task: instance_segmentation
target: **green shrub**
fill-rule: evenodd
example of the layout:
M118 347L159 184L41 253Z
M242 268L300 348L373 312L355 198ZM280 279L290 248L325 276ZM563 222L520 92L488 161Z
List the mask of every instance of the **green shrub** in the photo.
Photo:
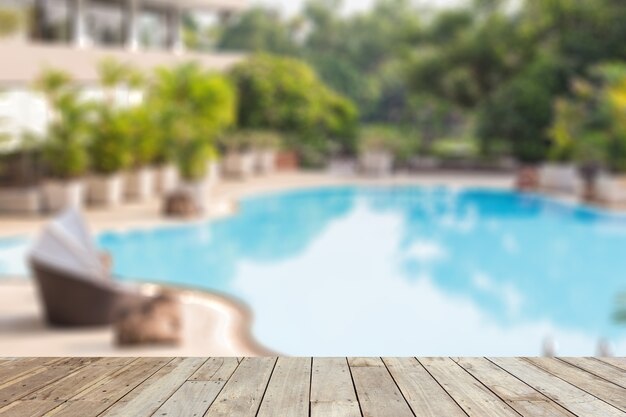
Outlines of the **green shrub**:
M88 122L90 118L92 107L87 103L79 99L78 93L69 75L61 71L53 70L46 70L36 79L34 84L35 88L45 96L47 103L51 110L52 117L45 136L42 140L42 155L50 175L57 178L66 179L78 177L84 174L88 168L89 160L85 147L88 131Z
M283 143L283 138L281 134L277 132L268 130L260 130L242 129L240 130L232 131L222 135L218 141L221 149L228 151L241 151L251 149L279 149Z
M300 154L305 164L315 164L321 157L332 152L351 153L355 151L358 114L353 103L326 87L308 65L296 59L276 57L267 55L258 55L238 65L232 70L231 75L239 95L239 103L237 111L239 127L246 129L268 129L284 132L289 138L285 143Z
M93 171L99 174L108 175L118 172L130 166L133 156L130 145L133 138L134 126L134 120L129 110L116 110L112 109L106 105L102 105L99 110L97 119L91 126L91 137L89 142L88 149L91 161L91 167Z
M432 146L432 155L444 160L475 160L481 158L480 147L477 140L473 138L443 138L435 141Z
M359 137L359 148L361 152L371 150L381 150L391 152L399 164L407 163L409 159L417 154L420 146L420 140L418 134L414 131L407 129L403 129L382 125L371 125L361 129Z
M223 76L205 71L197 64L189 63L174 68L158 70L155 78L149 87L146 100L146 105L154 115L158 132L158 144L157 159L163 161L176 161L184 178L191 180L200 178L206 168L207 158L217 155L216 140L223 132L235 122L236 98L235 91L228 79Z
M129 144L132 155L132 165L135 167L144 167L156 163L161 152L162 142L162 136L159 134L158 127L149 107L142 105L128 110L128 116L130 120L129 139Z
M594 68L588 78L575 80L571 97L558 99L555 104L555 118L549 130L551 141L551 155L556 159L561 159L564 154L583 165L603 166L613 171L626 172L626 66L619 64L604 64Z
M487 152L492 146L490 142L501 140L508 142L512 153L519 161L531 163L542 161L547 157L549 140L547 132L553 117L553 100L556 93L562 90L562 68L559 62L545 57L539 59L526 70L498 89L480 108L478 112L476 134L484 142L480 147Z

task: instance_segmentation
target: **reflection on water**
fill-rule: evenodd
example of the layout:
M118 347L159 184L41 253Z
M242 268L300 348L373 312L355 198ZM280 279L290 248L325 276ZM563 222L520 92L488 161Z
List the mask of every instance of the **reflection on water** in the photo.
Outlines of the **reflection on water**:
M114 253L117 273L125 277L138 277L217 290L243 299L255 314L255 334L262 343L281 352L296 355L540 355L543 341L550 336L559 342L561 355L594 355L598 339L609 338L616 347L616 353L626 354L626 330L613 325L611 318L616 294L626 289L625 278L626 219L529 196L482 190L455 191L437 188L394 187L390 188L330 188L270 195L243 201L240 215L205 225L100 236L101 244Z

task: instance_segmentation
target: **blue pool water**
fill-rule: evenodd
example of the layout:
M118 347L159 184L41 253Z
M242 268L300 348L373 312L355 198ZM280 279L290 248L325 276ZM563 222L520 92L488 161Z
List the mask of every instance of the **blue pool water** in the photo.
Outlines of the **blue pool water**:
M626 329L613 321L617 295L626 291L626 218L579 206L567 205L537 196L490 190L405 187L375 188L343 187L277 193L242 200L238 215L204 224L122 233L104 233L99 238L100 245L114 254L116 273L125 278L144 277L149 280L220 291L244 301L254 313L254 334L260 342L273 349L291 355L538 355L546 338L556 341L560 355L593 355L600 339L610 340L617 354L626 354ZM13 260L25 244L15 241L0 243L0 273L21 267Z

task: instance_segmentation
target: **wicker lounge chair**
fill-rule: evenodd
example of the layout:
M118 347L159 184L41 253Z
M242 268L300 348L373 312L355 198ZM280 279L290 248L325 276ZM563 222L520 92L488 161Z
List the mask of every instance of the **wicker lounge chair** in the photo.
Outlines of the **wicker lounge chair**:
M108 269L102 259L80 214L74 210L69 210L50 223L45 229L34 246L30 258L30 266L37 283L47 320L50 324L62 326L91 326L112 324L120 314L151 299L136 288L118 283L111 279Z

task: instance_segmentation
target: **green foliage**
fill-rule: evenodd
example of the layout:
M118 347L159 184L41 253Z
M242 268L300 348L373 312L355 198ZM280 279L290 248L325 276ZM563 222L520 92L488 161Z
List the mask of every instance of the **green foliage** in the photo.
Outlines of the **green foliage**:
M268 129L288 133L291 139L286 143L299 152L305 161L315 159L334 150L340 152L353 152L358 117L356 108L351 102L326 87L319 79L313 70L303 62L289 58L283 58L266 55L258 55L235 67L231 75L239 95L238 118L240 127L247 129Z
M552 142L553 155L560 156L564 153L584 165L600 165L612 170L622 172L626 172L626 67L622 64L604 64L594 68L586 79L578 79L573 84L571 97L558 100L555 106L555 118L549 131Z
M19 31L23 25L23 17L21 13L17 10L5 7L0 5L0 39L6 37L13 35Z
M561 90L562 72L559 62L548 58L542 58L536 60L527 70L521 73L499 89L482 105L478 114L476 133L481 138L483 150L487 155L494 142L505 141L509 142L513 154L519 161L531 163L542 161L547 157L549 139L547 130L552 120L553 106L553 100L556 93Z
M237 19L226 24L220 35L217 47L222 49L231 50L236 50L252 52L270 52L280 54L291 54L295 53L297 46L293 40L290 26L282 23L278 12L257 7L253 7Z
M397 162L401 164L408 162L409 159L416 154L420 146L420 140L418 134L413 130L396 128L384 125L371 125L361 129L359 137L359 148L361 152L373 150L378 150L391 152L394 156Z
M474 138L442 138L435 141L432 150L432 155L444 160L474 160L479 159L481 155L479 141Z
M221 133L236 121L236 96L232 84L223 76L207 72L196 64L190 63L170 69L161 69L157 71L156 76L149 88L145 105L153 112L160 135L160 151L159 159L176 161L184 178L190 180L200 179L205 173L207 158L217 155L216 140Z
M96 120L92 125L90 130L91 136L88 145L88 150L93 171L99 174L107 175L115 173L128 167L132 161L132 155L130 144L132 139L134 121L129 110L114 110L107 106L100 106Z
M237 130L228 133L221 136L219 142L221 148L231 151L240 151L250 149L278 149L283 143L284 139L281 134L275 131L267 130Z
M85 173L88 167L88 157L85 147L87 137L91 107L79 99L78 93L69 75L60 71L52 70L46 70L36 79L34 84L35 88L45 96L52 113L52 119L42 146L44 160L52 176L64 179L78 177Z

